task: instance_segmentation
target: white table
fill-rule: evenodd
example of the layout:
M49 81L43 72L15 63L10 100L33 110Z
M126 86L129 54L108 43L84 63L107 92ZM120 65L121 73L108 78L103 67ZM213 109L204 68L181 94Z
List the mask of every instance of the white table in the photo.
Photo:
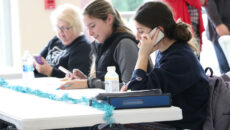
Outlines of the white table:
M13 124L20 130L32 130L47 129L64 128L79 127L90 126L101 123L105 123L103 120L104 112L94 108L85 105L77 104L69 104L62 102L50 100L51 99L41 98L36 96L17 92L4 88L0 88L0 119ZM157 108L129 109L115 110L113 115L115 122L123 124L129 123L152 122L177 120L182 119L182 112L180 108L171 106L173 107ZM45 79L39 79L33 80L34 84L29 83L27 84L33 88L41 87L41 90L46 91L60 95L67 93L72 97L77 98L83 95L87 97L94 96L98 93L104 91L100 89L92 89L72 90L68 91L62 90L55 90L61 83L59 79L53 78ZM25 84L20 80L11 80L10 83L13 84Z

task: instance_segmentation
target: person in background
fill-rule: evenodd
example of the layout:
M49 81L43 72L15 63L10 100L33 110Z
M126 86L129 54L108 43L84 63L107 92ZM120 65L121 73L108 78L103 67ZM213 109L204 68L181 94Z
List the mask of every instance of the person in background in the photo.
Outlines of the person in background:
M228 62L222 49L218 41L219 37L225 35L230 35L230 30L229 32L230 26L230 11L228 11L230 6L230 1L228 0L208 0L206 6L204 6L207 14L208 16L208 22L206 34L207 34L208 39L212 41L217 58L220 70L221 73L225 73L229 71L230 71L230 68Z
M79 9L73 5L69 4L66 4L59 6L56 10L52 12L51 16L51 20L53 27L56 31L57 35L52 38L49 42L47 46L41 51L40 55L42 56L42 60L45 64L41 65L36 62L35 63L35 77L41 77L45 76L58 77L60 78L65 77L65 73L64 73L57 68L60 66L62 66L68 70L71 71L75 68L79 69L80 70L86 75L88 75L90 69L91 59L90 52L91 50L89 42L83 34L83 23L81 17L81 13Z
M119 76L120 83L127 82L130 80L132 73L134 69L137 58L138 50L137 46L137 42L130 29L127 28L122 21L118 12L110 3L105 0L95 0L87 6L84 10L84 23L88 30L90 36L91 36L96 40L91 44L91 48L94 56L94 60L93 64L91 68L91 76L87 80L87 76L82 75L82 73L78 71L74 72L74 73L78 78L67 82L60 86L60 89L67 89L88 88L104 88L104 77L107 72L107 66L116 66L116 72ZM63 87L67 85L71 85L68 87Z
M184 22L192 26L192 30L195 38L194 40L197 42L194 42L195 45L198 51L197 55L199 59L200 58L200 54L202 45L202 32L204 31L204 27L203 22L201 8L201 0L161 0L167 3L170 7L172 7L173 12L174 16L175 21L176 20L180 19ZM202 4L204 4L203 1Z
M193 44L189 44L188 41L192 38L192 34L189 29L189 25L182 22L176 23L173 18L173 14L169 7L165 4L161 2L147 2L140 6L135 15L134 20L135 18L137 33L136 38L140 40L139 45L139 50L137 62L130 82L127 86L123 86L121 91L132 90L143 90L159 88L161 89L163 93L171 93L172 101L172 105L180 107L182 109L183 119L178 121L161 122L162 124L166 124L168 126L172 126L178 129L184 129L201 130L204 122L206 118L206 112L209 95L209 85L207 77L199 61L191 48ZM147 73L147 65L148 59L151 53L156 52L154 51L158 50L154 67L150 73ZM155 40L158 35L159 31L163 32L165 36L159 43L155 45ZM159 28L152 38L149 35L152 29L157 28L155 27Z

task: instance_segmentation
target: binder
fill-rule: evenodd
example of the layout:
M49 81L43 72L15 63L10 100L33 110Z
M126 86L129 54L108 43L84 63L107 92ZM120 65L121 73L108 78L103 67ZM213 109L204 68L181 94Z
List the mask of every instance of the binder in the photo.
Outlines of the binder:
M160 89L153 89L151 90L146 90L129 92L111 93L101 93L96 96L96 100L100 100L109 104L115 107L115 109L125 109L138 108L142 108L161 107L170 107L171 105L171 94L167 93L162 93Z

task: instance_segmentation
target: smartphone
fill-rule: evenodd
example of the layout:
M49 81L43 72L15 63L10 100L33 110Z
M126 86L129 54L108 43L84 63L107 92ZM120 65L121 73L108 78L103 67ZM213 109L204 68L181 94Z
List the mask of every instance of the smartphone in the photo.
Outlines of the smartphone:
M35 60L38 64L43 65L45 63L42 61L42 57L40 56L33 56Z
M164 38L164 34L160 31L159 30L158 36L156 40L155 45L158 44L161 39ZM149 34L150 37L152 37L155 33L157 29L157 27L153 29Z
M57 68L66 74L71 73L72 74L70 71L65 68L61 66L60 66Z
M80 78L74 75L73 75L74 74L65 68L61 66L60 66L57 68L66 74L70 73L70 75L71 73L75 79L78 79Z

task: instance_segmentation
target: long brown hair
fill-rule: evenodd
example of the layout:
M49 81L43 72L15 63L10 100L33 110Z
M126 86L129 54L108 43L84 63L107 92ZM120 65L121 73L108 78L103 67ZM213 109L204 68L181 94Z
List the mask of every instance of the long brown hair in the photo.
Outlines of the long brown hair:
M99 19L106 20L108 16L108 14L112 14L114 18L113 27L113 32L126 32L132 34L132 31L124 25L123 21L121 19L119 12L108 2L104 0L96 0L94 1L85 7L83 14L84 15L89 15L87 16L97 18Z

